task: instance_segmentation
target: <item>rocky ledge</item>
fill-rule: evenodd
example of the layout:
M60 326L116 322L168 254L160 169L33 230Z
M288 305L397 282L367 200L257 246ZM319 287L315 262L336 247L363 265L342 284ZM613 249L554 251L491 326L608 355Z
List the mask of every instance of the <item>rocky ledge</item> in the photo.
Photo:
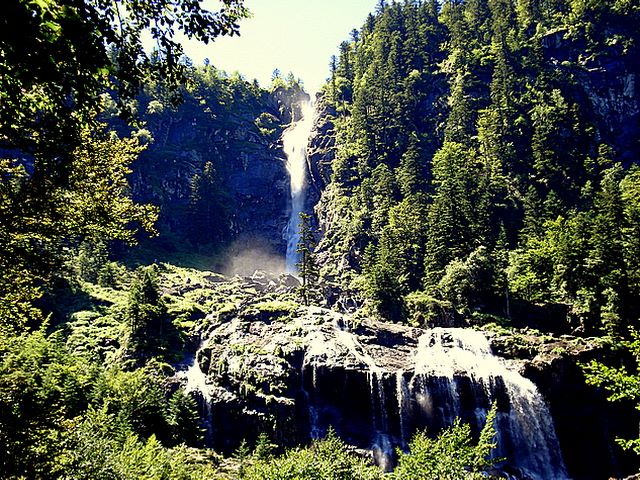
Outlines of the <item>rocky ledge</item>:
M632 466L610 441L612 431L622 436L628 433L630 406L611 408L601 393L585 385L578 362L602 356L605 349L595 342L569 337L546 336L534 331L493 328L484 332L471 329L437 328L428 330L364 319L318 307L300 305L296 300L297 280L290 276L257 275L220 282L215 288L227 290L230 301L208 316L202 325L201 344L192 367L182 375L188 389L200 398L210 446L230 453L244 438L252 443L260 432L266 432L280 445L296 445L324 435L331 425L351 445L372 451L376 461L386 468L392 467L395 447L405 448L414 431L424 428L434 433L460 416L476 432L481 428L488 410L494 402L498 409L498 456L507 458L501 469L519 478L604 478L629 471Z

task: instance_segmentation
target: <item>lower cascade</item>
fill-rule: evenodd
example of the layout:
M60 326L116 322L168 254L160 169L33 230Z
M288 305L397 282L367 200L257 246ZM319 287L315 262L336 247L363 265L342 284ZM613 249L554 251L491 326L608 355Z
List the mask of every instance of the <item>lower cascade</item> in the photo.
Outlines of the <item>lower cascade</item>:
M321 377L328 373L323 366L327 353L318 346L309 350L305 361L314 381L307 388L312 399L311 431L317 436L331 426L348 431L365 430L369 437L369 444L377 463L387 470L392 469L395 447L406 448L411 436L416 430L425 428L433 433L452 425L456 417L468 423L477 434L482 428L492 403L497 403L495 458L507 460L499 468L519 478L534 479L568 479L550 412L542 396L535 385L516 371L513 364L492 354L488 340L482 332L458 328L436 328L426 331L419 337L417 346L410 356L413 360L411 365L404 365L394 371L387 367L379 367L354 334L336 327L338 340L366 370L368 399L346 398L342 400L335 384L336 380L323 382ZM350 412L351 408L347 404L365 400L365 405L355 406L367 412L361 419L351 417L349 427L338 417L352 413L363 416L362 412ZM344 382L356 380L345 371ZM352 386L350 391L357 393L357 389Z
M205 431L205 441L210 444L213 442L213 431L211 405L212 395L210 386L207 382L207 376L202 370L198 361L197 352L192 358L187 360L183 366L185 369L177 373L184 383L184 387L185 393L190 394L195 397L200 408L200 416L203 420L203 424ZM198 352L202 346L201 342Z
M285 321L275 321L271 310L263 312L250 308L212 322L192 362L183 365L179 380L200 404L206 444L220 451L233 452L244 439L253 443L261 431L283 446L294 446L326 435L331 427L349 444L370 451L377 464L386 471L392 470L396 461L396 448L407 450L414 432L425 429L431 436L452 425L457 418L468 424L475 436L482 430L492 405L496 405L494 456L497 470L513 479L526 480L569 479L551 413L535 384L518 372L519 362L495 356L484 332L460 328L436 328L425 330L394 324L365 321L353 330L349 328L350 316L318 307L305 307ZM286 276L243 280L248 290L279 291L286 286Z

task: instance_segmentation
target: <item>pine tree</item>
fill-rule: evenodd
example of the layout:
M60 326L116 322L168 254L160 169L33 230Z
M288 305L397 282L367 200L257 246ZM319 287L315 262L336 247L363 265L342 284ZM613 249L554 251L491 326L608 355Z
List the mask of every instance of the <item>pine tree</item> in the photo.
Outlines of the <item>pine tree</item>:
M126 343L126 348L128 355L142 359L147 359L153 356L164 356L170 343L170 338L175 332L168 313L166 304L160 294L158 283L158 272L155 264L145 268L139 268L130 288L128 301L125 311L125 321L128 328L128 337Z
M426 199L424 195L412 195L393 207L389 213L388 224L383 228L377 245L370 244L366 254L367 260L364 270L366 278L365 287L375 312L387 320L400 321L406 317L406 310L403 297L419 288L424 271L423 264L425 241L425 224L423 220L426 216Z
M337 76L338 60L336 56L332 54L330 61L330 72L331 94L331 99L334 103L337 98Z
M195 174L191 182L191 190L189 210L189 226L188 231L189 237L195 245L209 244L223 240L226 230L225 225L227 225L231 201L228 194L223 186L214 166L211 162L205 162L202 174Z
M587 261L592 272L593 278L597 279L602 300L602 320L603 326L608 333L625 334L620 321L620 314L623 308L622 298L626 297L628 292L626 267L624 261L624 240L623 231L627 227L624 212L620 182L623 176L622 166L618 164L604 171L600 190L596 195L594 201L595 212L590 241L591 246Z
M405 198L413 194L425 192L427 184L426 175L426 169L424 163L423 152L421 151L418 138L414 136L410 139L408 148L402 157L398 168L396 171L396 178L399 189L403 197Z
M298 243L296 251L299 256L299 262L296 264L302 283L299 291L305 305L309 305L312 301L317 299L319 295L319 269L316 262L315 251L316 244L314 232L311 223L311 215L301 212L300 215L300 239Z
M171 439L175 444L185 443L190 446L198 446L203 438L203 430L200 426L200 418L198 412L198 405L194 398L185 392L181 387L173 393L170 398L168 403L166 416L168 425L170 429Z
M448 263L455 259L465 258L479 242L478 233L478 220L482 214L478 210L478 166L475 151L456 143L445 143L440 151L433 158L433 173L435 190L427 221L428 227L428 235L426 263L426 270L429 277L427 283L436 281Z

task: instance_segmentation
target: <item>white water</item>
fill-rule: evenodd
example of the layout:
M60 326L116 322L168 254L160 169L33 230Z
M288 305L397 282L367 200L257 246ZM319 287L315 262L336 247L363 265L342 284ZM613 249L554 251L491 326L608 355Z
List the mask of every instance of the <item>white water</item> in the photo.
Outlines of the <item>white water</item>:
M296 250L300 238L299 225L299 216L304 210L304 204L306 184L307 160L307 148L313 124L314 114L314 108L311 102L305 102L301 104L302 118L290 126L284 133L282 138L284 151L287 157L287 167L290 177L291 210L286 235L287 244L286 259L286 272L291 273L297 273L297 268L298 256Z
M336 324L332 333L315 335L304 361L312 367L313 391L322 388L316 380L318 366L338 354L331 346L331 335L363 369L369 384L372 433L370 447L377 464L388 471L392 467L395 447L406 448L408 442L420 422L426 421L429 429L450 426L459 417L479 429L484 426L490 403L500 400L495 426L497 447L493 454L495 458L507 458L507 464L520 473L516 477L537 480L560 480L568 478L550 412L535 384L515 371L515 363L493 355L488 339L483 333L469 329L437 328L425 331L420 337L411 362L400 369L387 370L360 340L358 336ZM312 435L317 435L325 429L316 412L323 406L309 403Z
M308 366L311 370L311 385L314 392L318 390L317 381L317 369L319 359L326 358L330 358L333 353L329 348L325 336L319 332L314 332L308 337L309 347L306 352L303 362L302 374L304 375ZM306 397L308 405L309 413L310 438L315 440L323 438L327 432L320 426L318 410L308 391L303 389L303 392ZM304 379L302 383L304 386Z
M207 400L211 397L210 388L206 381L206 374L202 371L197 359L197 355L195 355L192 363L186 371L184 376L186 380L185 388L185 392L198 392Z
M387 403L385 389L385 371L379 367L354 334L347 329L341 328L339 324L335 324L335 334L338 341L361 363L366 365L369 387L372 417L371 419L375 434L371 448L375 461L385 471L390 471L393 466L394 445L389 432L389 425L387 413Z
M523 474L534 479L566 479L567 475L550 413L535 384L510 368L505 360L493 355L487 338L480 332L468 329L444 328L434 328L420 337L415 359L415 374L408 389L417 392L416 401L428 416L439 415L444 423L451 424L461 413L456 377L464 376L470 378L473 388L478 390L478 395L484 394L490 401L494 401L502 388L509 400L510 408L508 412L498 412L496 424L498 447L494 453L495 457L505 457L519 468ZM477 405L474 414L481 426L486 418L486 410Z
M212 410L211 406L212 394L211 386L207 382L207 376L202 370L197 359L198 357L197 353L202 346L202 343L185 371L179 372L179 374L185 381L185 392L194 396L200 405L201 409L201 415L207 434L205 438L207 441L211 441L213 437Z
M404 370L400 369L396 371L396 396L399 413L398 414L400 421L400 448L406 448L408 443L405 418L405 413L408 411L410 399L410 394L407 383L404 377Z

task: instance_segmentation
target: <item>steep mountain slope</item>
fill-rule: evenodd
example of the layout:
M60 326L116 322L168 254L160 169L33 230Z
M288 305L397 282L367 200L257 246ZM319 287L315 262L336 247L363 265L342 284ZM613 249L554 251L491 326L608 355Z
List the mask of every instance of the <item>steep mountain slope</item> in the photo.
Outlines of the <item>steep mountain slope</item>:
M364 290L373 309L387 318L428 323L455 323L475 312L539 321L546 316L537 306L556 306L555 324L544 328L621 331L638 318L639 266L635 252L638 229L637 208L640 112L638 81L640 52L639 11L632 2L472 0L466 1L385 3L341 48L340 57L319 101L320 120L311 144L312 180L322 194L316 210L323 234L319 252L325 263L325 276Z
M140 138L151 138L151 142L133 167L132 184L134 199L160 206L159 230L161 237L173 238L175 243L189 241L194 249L205 245L204 251L222 252L235 242L237 250L249 246L260 248L275 255L285 252L286 242L282 235L287 225L287 212L290 207L289 187L281 136L285 128L300 116L297 104L308 96L297 83L287 84L283 81L268 91L235 75L229 76L211 66L190 67L191 85L182 92L183 101L175 107L167 97L162 84L148 87L146 93L139 98L138 103L143 129L136 132Z

